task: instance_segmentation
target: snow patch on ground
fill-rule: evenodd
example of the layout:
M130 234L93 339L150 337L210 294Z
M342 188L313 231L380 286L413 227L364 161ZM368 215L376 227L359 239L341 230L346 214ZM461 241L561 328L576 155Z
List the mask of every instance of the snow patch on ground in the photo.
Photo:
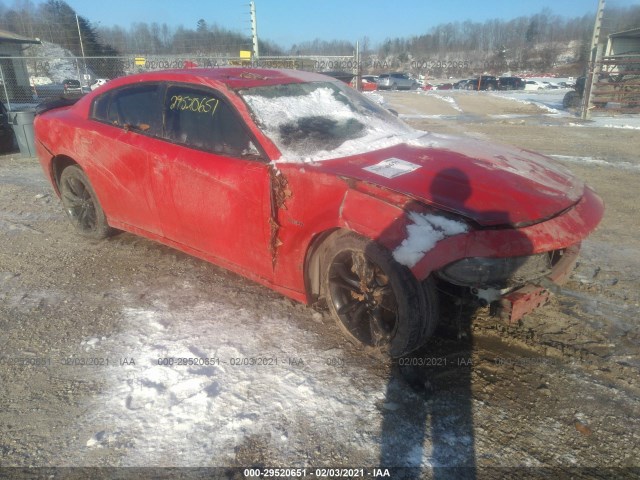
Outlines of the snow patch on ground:
M493 96L518 102L524 104L534 105L552 114L563 115L569 115L571 114L563 109L562 102L566 89L559 89L547 91L509 91L509 93L490 93Z
M640 165L627 162L611 162L591 157L574 156L558 155L548 155L551 157L558 160L570 162L578 164L584 164L597 165L605 167L616 168L628 170L640 171Z
M463 111L459 106L453 97L450 96L434 95L437 99L438 98L443 101L450 104L451 107L455 110L459 112L463 112Z
M386 378L370 377L363 383L361 365L330 365L327 359L344 357L341 349L318 350L315 334L299 329L285 317L264 314L257 320L255 311L212 301L178 308L155 301L152 306L123 306L123 333L100 343L103 347L119 350L124 358L134 359L135 363L110 369L109 388L96 399L100 409L93 410L80 424L103 425L86 438L87 450L108 446L121 449L123 455L121 466L214 466L234 464L237 448L253 435L265 439L272 458L287 466L303 466L304 456L299 455L309 434L301 429L313 429L318 435L335 437L339 444L352 446L347 455L359 453L372 462L376 462L382 416L379 406L385 401ZM166 291L166 298L175 303L177 294ZM422 454L426 462L429 446ZM124 304L135 305L135 299Z
M640 130L640 126L626 125L619 125L607 124L603 126L606 128L614 128L627 129Z
M467 225L461 222L430 214L423 214L415 212L411 212L407 215L413 223L407 226L407 238L393 251L393 255L396 261L410 268L416 265L426 252L430 251L439 241L447 237L460 234L466 232L468 229Z
M450 117L446 115L437 114L435 115L419 114L399 114L399 118L404 119L440 119Z
M568 124L568 126L575 127L587 127L612 128L634 130L640 130L640 116L636 115L623 115L619 116L592 116L589 120L582 122L573 122Z

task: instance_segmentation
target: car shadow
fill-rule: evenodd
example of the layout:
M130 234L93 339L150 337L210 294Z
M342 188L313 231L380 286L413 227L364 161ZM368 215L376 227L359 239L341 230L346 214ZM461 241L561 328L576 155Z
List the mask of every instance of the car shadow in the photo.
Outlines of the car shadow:
M473 363L474 342L472 328L473 319L479 305L460 301L465 295L470 298L469 288L456 287L437 280L440 313L436 332L423 347L409 355L394 360L386 388L381 432L379 461L381 468L394 468L394 478L475 479L477 475L476 432L474 420ZM464 205L474 194L472 182L462 170L448 167L437 174L429 187L434 203L442 205L453 204ZM509 212L483 211L506 225L510 223ZM523 234L518 240L531 245ZM424 450L431 448L430 454Z

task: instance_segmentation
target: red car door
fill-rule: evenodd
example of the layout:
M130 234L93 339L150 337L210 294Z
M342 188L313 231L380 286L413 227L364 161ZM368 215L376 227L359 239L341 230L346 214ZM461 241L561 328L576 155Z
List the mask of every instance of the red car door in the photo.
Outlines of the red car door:
M256 275L268 279L272 278L269 219L271 210L270 171L268 164L260 155L238 114L221 96L209 90L180 85L168 86L165 98L165 145L152 153L153 173L153 190L165 238L215 257L221 265L242 270L251 276Z
M85 131L79 139L80 148L85 149L91 153L83 155L88 161L85 167L100 197L101 202L110 221L116 226L120 223L128 225L156 234L161 234L158 215L151 189L151 174L148 151L153 149L155 145L165 143L160 139L162 132L162 86L158 84L143 84L114 91L97 98L92 106L91 117L94 121L91 130Z

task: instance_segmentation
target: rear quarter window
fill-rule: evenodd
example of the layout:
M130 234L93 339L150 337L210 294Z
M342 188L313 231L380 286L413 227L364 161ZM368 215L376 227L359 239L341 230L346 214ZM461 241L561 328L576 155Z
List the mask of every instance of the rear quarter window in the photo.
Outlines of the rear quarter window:
M94 101L92 107L92 118L118 127L129 128L137 133L154 136L162 136L162 107L161 84L146 84L122 88L97 97Z

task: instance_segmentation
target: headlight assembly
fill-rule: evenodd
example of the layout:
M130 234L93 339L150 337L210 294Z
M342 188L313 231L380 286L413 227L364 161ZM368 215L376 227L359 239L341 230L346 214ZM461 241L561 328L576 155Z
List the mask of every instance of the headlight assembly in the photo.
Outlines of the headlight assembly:
M439 271L439 275L444 279L454 284L463 286L483 288L504 288L523 285L528 282L542 277L550 273L552 265L550 255L546 252L540 254L516 257L496 258L475 257L463 259L448 265Z

